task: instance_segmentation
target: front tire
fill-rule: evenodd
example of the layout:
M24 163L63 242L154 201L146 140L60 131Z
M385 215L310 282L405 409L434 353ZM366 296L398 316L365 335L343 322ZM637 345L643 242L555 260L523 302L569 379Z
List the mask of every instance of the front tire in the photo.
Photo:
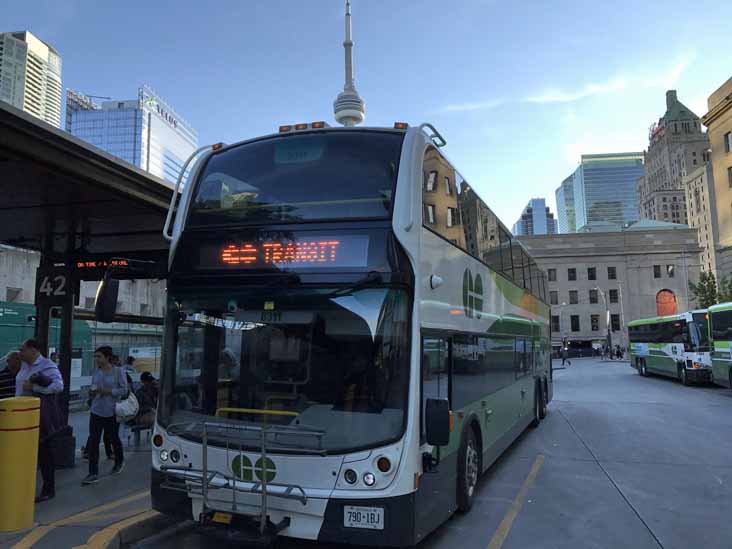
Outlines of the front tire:
M472 506L476 487L481 465L481 459L479 448L474 430L470 427L468 427L463 437L458 454L457 502L458 510L463 513L469 511Z
M541 382L539 383L540 389L540 393L542 397L540 409L539 419L543 420L547 414L547 406L548 396L545 383Z
M690 382L687 374L685 366L681 366L679 370L679 378L681 382L684 386L689 386Z

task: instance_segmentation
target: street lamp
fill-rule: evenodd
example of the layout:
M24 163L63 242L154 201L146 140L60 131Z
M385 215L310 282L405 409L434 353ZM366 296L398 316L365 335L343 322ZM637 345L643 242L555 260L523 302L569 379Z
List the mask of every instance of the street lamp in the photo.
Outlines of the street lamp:
M607 339L607 345L612 357L612 343L611 332L610 317L610 313L606 297L604 291L599 288L600 287L595 287L595 289L602 297L605 306L606 312Z

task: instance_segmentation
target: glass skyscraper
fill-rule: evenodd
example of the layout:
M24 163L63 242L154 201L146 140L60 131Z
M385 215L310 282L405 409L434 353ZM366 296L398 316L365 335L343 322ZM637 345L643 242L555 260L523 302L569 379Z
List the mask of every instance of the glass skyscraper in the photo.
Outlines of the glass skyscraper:
M599 222L616 224L621 226L639 219L639 212L636 185L637 179L643 175L644 171L642 151L632 153L621 153L582 155L580 165L574 173L572 179L576 225L578 231L586 225Z
M559 188L556 189L555 194L557 210L557 218L558 232L564 234L576 232L576 224L574 202L574 197L573 182L574 176L570 174L562 183Z
M98 105L86 97L70 90L67 95L67 113L66 130L87 142L158 177L175 183L183 163L198 146L197 133L174 109L147 86L138 89L138 98L129 100L106 101Z
M524 209L519 219L513 226L512 232L516 236L527 235L557 234L557 224L544 198L532 198Z

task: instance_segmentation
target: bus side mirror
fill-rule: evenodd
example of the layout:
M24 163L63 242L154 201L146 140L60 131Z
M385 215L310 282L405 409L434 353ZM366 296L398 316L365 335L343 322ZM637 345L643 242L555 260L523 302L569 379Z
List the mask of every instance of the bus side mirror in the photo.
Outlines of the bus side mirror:
M104 278L100 283L97 290L95 305L95 317L98 322L109 323L114 321L119 290L119 280L112 277L109 272L106 272Z
M449 403L447 399L426 399L425 420L426 439L427 443L433 446L445 446L449 443L450 435L450 416Z

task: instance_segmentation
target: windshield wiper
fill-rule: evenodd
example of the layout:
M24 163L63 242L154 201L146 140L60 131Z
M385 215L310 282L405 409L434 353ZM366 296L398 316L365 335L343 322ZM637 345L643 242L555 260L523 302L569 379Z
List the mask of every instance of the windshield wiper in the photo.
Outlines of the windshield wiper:
M347 287L336 290L325 297L335 297L349 294L368 286L383 283L383 279L382 274L376 271L370 271L366 276L358 280L353 284Z

